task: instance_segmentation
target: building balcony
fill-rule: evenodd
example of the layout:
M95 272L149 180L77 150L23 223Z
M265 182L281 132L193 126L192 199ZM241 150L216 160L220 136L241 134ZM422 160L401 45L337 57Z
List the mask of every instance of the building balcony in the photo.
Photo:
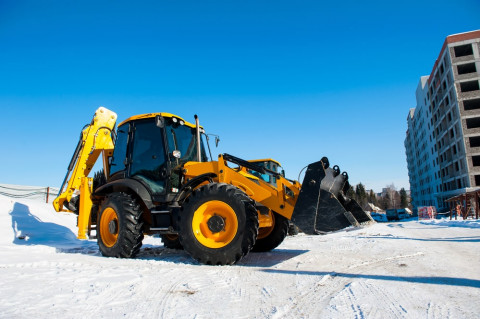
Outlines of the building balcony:
M480 166L471 166L473 167L469 167L469 172L470 174L479 175L480 173Z
M475 59L474 55L472 54L468 55L459 57L454 57L456 56L452 55L452 64L463 62L474 61Z
M474 79L479 77L479 73L477 72L472 72L474 73L460 74L455 74L455 81L459 81L463 80Z

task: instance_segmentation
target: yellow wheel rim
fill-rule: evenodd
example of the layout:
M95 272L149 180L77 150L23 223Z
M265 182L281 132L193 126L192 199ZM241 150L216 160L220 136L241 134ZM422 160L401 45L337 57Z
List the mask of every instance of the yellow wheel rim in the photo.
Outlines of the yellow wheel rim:
M228 204L222 201L213 200L202 204L194 213L192 221L192 228L195 238L204 246L210 248L221 248L227 246L236 236L238 228L238 222L236 213Z
M118 237L118 218L117 214L113 208L107 207L103 212L100 221L99 225L99 229L102 241L106 247L113 247L117 241Z
M269 216L272 220L272 225L268 227L261 227L258 232L257 239L261 239L265 238L271 234L274 228L275 224L275 218L273 213L269 212Z

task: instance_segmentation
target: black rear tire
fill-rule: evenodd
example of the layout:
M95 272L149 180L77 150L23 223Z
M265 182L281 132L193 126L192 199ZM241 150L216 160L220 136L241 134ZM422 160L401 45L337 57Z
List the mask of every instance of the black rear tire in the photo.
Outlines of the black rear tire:
M164 245L164 247L171 249L183 250L183 246L182 245L180 242L179 237L178 235L166 234L165 234L160 235L160 236Z
M178 217L178 222L180 241L185 250L196 260L201 263L211 265L224 265L236 263L250 251L254 245L258 232L258 217L254 202L241 190L233 185L220 183L210 183L195 190L185 201Z
M97 220L97 242L102 255L109 257L128 258L133 258L139 251L142 244L143 237L143 227L142 210L140 206L132 196L125 193L113 193L108 195L102 202L99 208L99 214Z
M288 233L289 227L289 220L281 215L277 214L278 213L273 212L273 216L274 224L269 234L262 238L257 238L255 245L251 251L258 252L265 252L270 251L274 249L280 245L284 240Z
M299 230L299 229L294 223L290 221L289 224L289 226L288 235L293 236L298 235L300 231Z

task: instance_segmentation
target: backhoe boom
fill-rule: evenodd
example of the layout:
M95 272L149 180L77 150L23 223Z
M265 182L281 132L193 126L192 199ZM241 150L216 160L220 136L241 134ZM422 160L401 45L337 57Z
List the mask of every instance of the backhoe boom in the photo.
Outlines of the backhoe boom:
M91 204L90 194L92 189L92 178L87 178L90 172L97 160L100 154L102 154L104 171L108 176L108 158L112 155L114 147L112 136L117 117L116 113L100 106L96 111L91 123L85 126L81 133L80 138L68 168L66 176L60 189L58 197L54 200L53 205L57 212L64 211L72 212L72 207L65 207L70 201L75 192L85 193L85 196L80 196L79 223L79 232L78 237L82 239L86 239L86 229L88 225L83 225L89 221L89 217Z

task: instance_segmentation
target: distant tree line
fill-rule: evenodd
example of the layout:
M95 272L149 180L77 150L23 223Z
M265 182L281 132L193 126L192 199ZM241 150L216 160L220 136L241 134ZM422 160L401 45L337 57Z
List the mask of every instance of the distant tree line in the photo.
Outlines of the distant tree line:
M410 207L410 199L405 189L401 188L398 192L393 184L387 186L383 189L381 193L376 194L373 190L367 191L365 187L362 183L350 187L347 192L347 196L356 200L359 204L364 210L371 210L371 207L369 207L368 202L384 210L388 209L397 208L405 208Z

